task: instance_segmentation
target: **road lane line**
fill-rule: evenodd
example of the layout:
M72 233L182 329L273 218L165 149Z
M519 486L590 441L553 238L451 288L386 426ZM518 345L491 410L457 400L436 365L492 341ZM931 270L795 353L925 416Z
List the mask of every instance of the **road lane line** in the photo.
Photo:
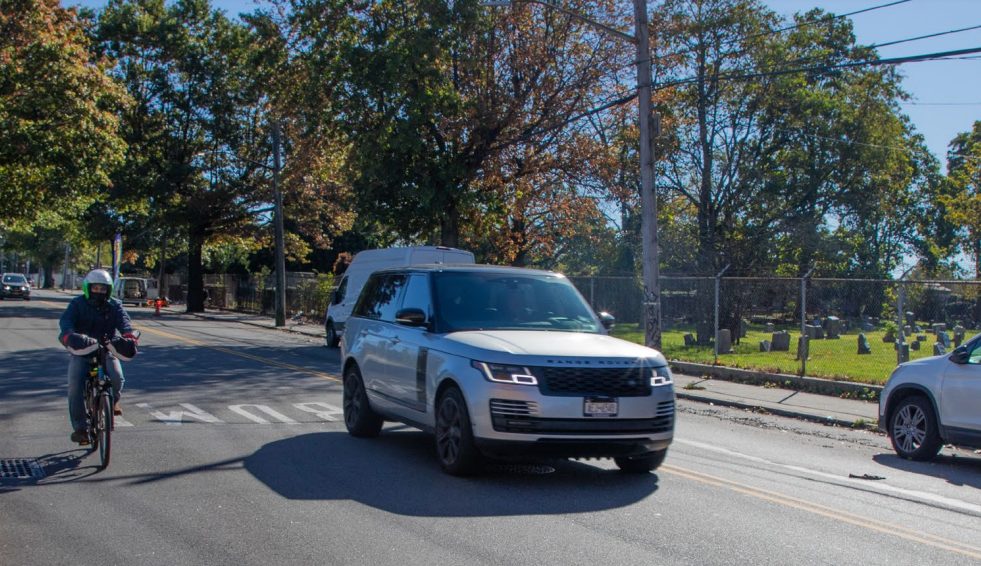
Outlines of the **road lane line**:
M981 561L981 549L973 546L923 532L914 531L901 526L859 516L840 510L775 492L743 484L719 477L671 465L663 465L658 468L658 473L664 472L709 485L727 489L773 503L819 515L834 520L882 533L899 537L907 540L963 555Z
M931 493L901 488L883 483L870 484L867 480L858 480L787 464L772 461L759 457L700 442L675 438L674 443L690 445L701 450L711 451L777 468L782 468L810 476L829 480L836 485L853 487L868 492L884 495L888 493L912 502L930 504L944 509L960 511L981 517L981 506Z
M340 383L341 380L333 375L323 372L267 358L212 345L193 339L163 331L158 329L141 326L139 329L144 332L148 332L156 335L173 339L184 343L200 347L208 348L216 351L269 365L307 374L323 379Z

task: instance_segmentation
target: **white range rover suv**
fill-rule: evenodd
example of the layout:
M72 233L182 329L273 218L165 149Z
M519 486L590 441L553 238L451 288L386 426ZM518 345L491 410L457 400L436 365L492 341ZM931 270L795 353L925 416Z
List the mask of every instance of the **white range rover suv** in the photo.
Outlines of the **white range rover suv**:
M946 355L930 357L901 364L893 372L880 395L879 408L879 428L887 433L897 454L904 458L919 460L933 460L944 444L981 449L981 333Z
M610 315L597 316L570 282L562 274L521 268L475 265L426 265L382 270L371 274L347 323L341 342L344 420L350 434L360 437L378 436L385 420L399 421L435 434L436 455L443 470L456 476L476 472L485 458L533 460L576 457L613 458L622 471L645 474L661 465L673 437L675 413L673 380L664 356L655 350L608 336L604 324L613 324Z

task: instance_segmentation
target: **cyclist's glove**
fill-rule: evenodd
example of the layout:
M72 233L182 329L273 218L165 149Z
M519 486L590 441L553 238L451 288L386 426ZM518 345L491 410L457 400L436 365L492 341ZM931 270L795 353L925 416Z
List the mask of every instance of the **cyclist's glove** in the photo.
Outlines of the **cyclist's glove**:
M116 357L124 361L129 361L137 355L138 351L136 338L118 337L110 341L108 348Z
M98 346L98 341L93 338L83 334L75 333L71 333L64 338L64 343L69 352L75 355L82 356L87 355L95 351Z

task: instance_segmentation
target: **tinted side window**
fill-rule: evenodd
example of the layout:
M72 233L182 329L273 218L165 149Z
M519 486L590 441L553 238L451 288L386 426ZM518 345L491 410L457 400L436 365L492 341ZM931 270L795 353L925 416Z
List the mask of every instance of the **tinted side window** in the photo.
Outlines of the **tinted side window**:
M408 277L404 274L386 274L379 276L372 276L366 285L355 309L355 315L363 317L388 321L394 321L399 302Z
M402 308L420 308L428 317L431 313L430 304L431 298L428 282L428 278L423 274L416 273L410 276L403 299Z
M334 304L338 304L344 300L348 284L348 277L344 276L335 292L334 299Z

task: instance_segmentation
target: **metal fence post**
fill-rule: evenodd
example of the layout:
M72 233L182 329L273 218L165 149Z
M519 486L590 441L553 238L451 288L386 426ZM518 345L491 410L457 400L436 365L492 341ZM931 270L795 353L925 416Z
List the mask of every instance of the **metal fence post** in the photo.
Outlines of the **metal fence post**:
M806 329L806 296L807 292L806 290L807 282L815 268L813 266L801 279L801 340L805 342L807 347L802 350L801 361L801 365L800 376L806 375L806 368L807 358L809 354L809 344ZM797 350L801 350L800 345Z
M731 264L727 264L716 276L715 281L714 312L714 364L718 364L719 348L719 339L720 331L719 327L720 309L720 285L722 276L729 268Z

